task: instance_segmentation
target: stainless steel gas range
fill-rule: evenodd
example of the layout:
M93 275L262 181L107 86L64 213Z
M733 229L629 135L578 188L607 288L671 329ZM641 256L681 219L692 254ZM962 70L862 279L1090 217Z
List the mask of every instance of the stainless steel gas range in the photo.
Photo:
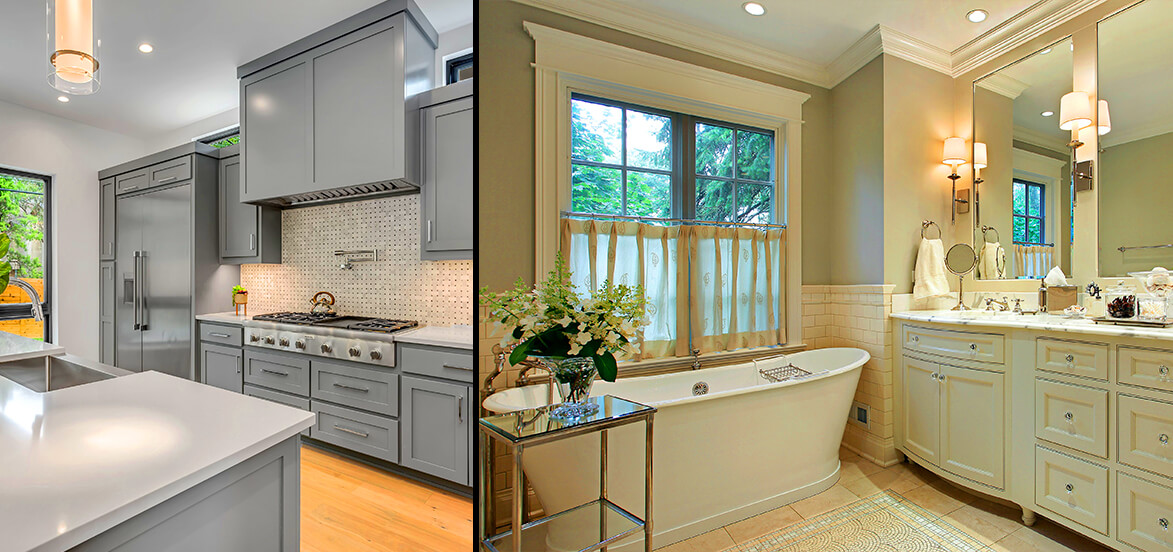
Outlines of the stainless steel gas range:
M391 367L395 365L394 333L419 326L416 321L386 319L355 316L344 316L331 313L303 313L283 312L255 316L243 322L245 344L251 346L379 365Z

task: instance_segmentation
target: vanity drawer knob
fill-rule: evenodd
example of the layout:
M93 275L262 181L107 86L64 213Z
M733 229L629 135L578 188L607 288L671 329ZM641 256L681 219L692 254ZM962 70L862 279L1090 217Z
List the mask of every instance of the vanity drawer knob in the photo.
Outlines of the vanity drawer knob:
M1161 433L1158 438L1159 442L1163 445L1167 445L1169 441L1169 437L1168 434Z
M931 373L930 375L931 379L936 380L938 380L939 376L939 374L935 373Z
M1072 412L1066 412L1064 416L1065 419L1069 422L1073 421L1074 416Z
M943 382L946 381L946 375L942 374L940 375L939 376L939 381Z
M1065 357L1065 361L1069 364L1075 363L1074 362L1074 355L1068 353Z
M978 347L977 344L973 343L969 344L969 349L973 351L977 351Z
M1169 526L1169 522L1167 518L1159 518L1158 521L1158 525L1160 526L1162 530L1167 531Z
M1069 494L1073 493L1074 489L1074 485L1069 483L1065 485L1065 489L1068 494Z
M914 335L911 337L911 341L915 343L919 343L920 338L918 335Z
M1168 366L1164 365L1160 365L1162 366L1159 366L1158 371L1161 376L1166 376L1169 374L1169 370Z

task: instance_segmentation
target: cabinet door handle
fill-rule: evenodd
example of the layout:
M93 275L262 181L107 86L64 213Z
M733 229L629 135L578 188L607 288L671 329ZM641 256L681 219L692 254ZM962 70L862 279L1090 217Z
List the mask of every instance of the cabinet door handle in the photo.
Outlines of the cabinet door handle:
M940 374L938 380L941 382L945 382L946 380L946 375L944 374Z
M213 337L222 338L227 338L231 337L229 334L213 332L210 332L209 335Z
M939 374L938 374L934 372L930 374L930 378L934 380L936 380L939 378Z
M463 401L464 397L458 395L456 405L458 417L458 423L464 423L463 412Z
M249 237L249 244L250 242L249 249L251 251L255 251L256 249L256 234L250 234Z
M370 390L367 388L363 388L355 386L352 386L335 382L332 386L336 387L351 390L367 393Z
M429 219L427 222L427 242L431 243L432 239L432 227L433 225L432 220Z
M290 373L273 370L262 368L261 372L271 374L283 377L288 377Z
M348 428L336 424L332 426L334 429L357 436L364 438L368 438L370 433L363 432L356 430Z

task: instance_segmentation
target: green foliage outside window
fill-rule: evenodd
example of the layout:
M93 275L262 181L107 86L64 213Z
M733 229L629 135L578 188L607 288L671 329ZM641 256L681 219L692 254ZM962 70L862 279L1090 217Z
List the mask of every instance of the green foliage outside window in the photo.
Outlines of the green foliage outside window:
M219 139L213 142L209 143L209 145L215 148L224 148L229 146L234 145L239 143L240 138L239 134Z
M0 174L0 230L10 238L10 257L14 270L14 274L22 278L43 278L43 263L42 254L44 245L45 221L45 181L5 174Z

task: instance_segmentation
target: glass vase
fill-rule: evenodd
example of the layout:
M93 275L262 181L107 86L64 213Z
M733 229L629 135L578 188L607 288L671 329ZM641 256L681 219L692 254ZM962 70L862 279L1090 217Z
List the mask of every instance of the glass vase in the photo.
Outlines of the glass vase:
M591 389L598 373L592 357L573 357L565 358L537 357L544 367L552 374L553 382L557 389L562 402L551 410L550 417L558 419L573 419L594 414L598 409L598 405L588 402Z

